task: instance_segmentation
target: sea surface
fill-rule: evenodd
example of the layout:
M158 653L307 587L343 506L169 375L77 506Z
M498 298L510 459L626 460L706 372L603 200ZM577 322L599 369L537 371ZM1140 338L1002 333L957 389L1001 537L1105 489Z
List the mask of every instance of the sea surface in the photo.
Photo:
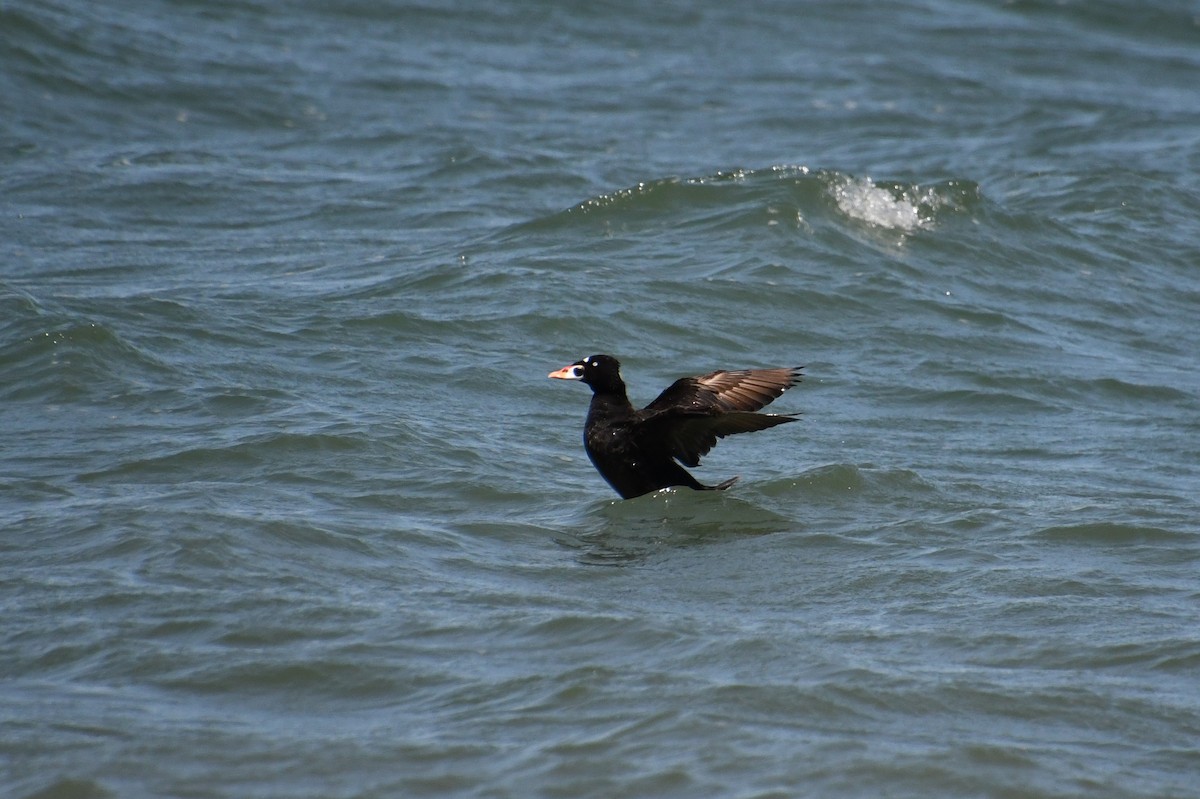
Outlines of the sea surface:
M1200 6L1174 0L821 0L790 2L160 0L1 0L0 22L0 795L17 799L243 799L740 797L1179 797L1200 796ZM619 356L634 401L646 403L675 378L719 369L804 365L806 379L768 409L803 414L801 423L723 441L694 472L704 483L742 477L728 492L672 490L621 502L588 463L580 443L589 390L546 373L595 352Z

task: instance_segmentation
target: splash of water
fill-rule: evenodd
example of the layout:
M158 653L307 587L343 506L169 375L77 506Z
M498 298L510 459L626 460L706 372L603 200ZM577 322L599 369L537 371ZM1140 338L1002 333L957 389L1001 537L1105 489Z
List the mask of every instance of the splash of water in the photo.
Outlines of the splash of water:
M881 227L908 232L930 227L931 219L921 213L921 198L916 195L919 189L913 188L898 191L877 185L868 177L858 178L847 178L834 184L830 189L840 210L848 216Z

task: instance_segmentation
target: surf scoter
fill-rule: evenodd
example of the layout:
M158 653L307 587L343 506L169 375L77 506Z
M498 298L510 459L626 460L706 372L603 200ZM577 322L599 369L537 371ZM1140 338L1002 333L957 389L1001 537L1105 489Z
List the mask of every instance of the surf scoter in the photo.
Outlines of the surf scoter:
M603 354L590 356L548 374L549 378L579 380L590 386L593 393L584 429L584 447L593 465L622 498L628 499L671 486L684 486L699 490L724 490L739 478L735 477L714 486L702 485L679 464L696 467L701 459L723 436L765 429L797 420L797 414L760 414L755 412L801 381L801 367L724 371L678 379L645 408L637 411L629 401L617 358Z

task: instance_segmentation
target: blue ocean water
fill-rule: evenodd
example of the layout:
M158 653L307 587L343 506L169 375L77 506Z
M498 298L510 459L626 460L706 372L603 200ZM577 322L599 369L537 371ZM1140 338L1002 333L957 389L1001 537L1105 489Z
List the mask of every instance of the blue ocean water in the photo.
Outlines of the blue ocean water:
M1200 377L1200 17L1178 2L627 3L414 3L112 2L0 2L0 531L0 787L14 797L740 796L1192 797L1200 771L1200 536ZM547 371L598 351L620 356L634 401L647 402L676 377L723 368L805 365L806 380L770 408L803 413L801 423L723 441L695 472L704 483L742 477L728 493L671 491L621 502L589 465L579 441L588 391L545 379Z

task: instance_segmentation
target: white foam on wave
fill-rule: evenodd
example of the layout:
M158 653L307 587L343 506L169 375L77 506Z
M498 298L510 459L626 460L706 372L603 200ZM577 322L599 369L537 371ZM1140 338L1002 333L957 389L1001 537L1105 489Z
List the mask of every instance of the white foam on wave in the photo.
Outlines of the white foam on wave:
M877 185L869 178L848 178L835 184L830 188L840 210L848 216L881 227L910 232L930 226L929 221L921 216L919 199L910 191L903 191L899 195L894 191Z

